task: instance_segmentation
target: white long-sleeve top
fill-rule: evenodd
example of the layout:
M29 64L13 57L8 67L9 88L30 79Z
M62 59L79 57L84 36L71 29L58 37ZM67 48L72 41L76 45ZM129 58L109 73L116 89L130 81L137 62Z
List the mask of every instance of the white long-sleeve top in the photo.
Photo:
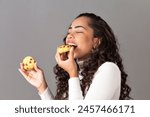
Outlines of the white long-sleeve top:
M81 88L80 84L80 80L83 78L81 76L77 77L70 78L68 81L69 89L69 95L68 99L71 100L118 100L120 95L121 85L121 73L117 65L111 62L105 62L99 67L97 71L94 75L94 77L90 86L85 96L86 97L83 97ZM39 94L42 100L50 100L54 99L52 94L49 88L48 88L41 94Z

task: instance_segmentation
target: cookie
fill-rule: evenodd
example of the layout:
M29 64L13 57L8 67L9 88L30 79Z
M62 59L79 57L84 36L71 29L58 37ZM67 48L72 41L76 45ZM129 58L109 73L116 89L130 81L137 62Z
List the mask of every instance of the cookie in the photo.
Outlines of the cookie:
M35 60L33 57L29 56L28 56L24 58L22 64L23 62L23 66L24 70L33 70L34 69L34 65L36 61Z
M71 45L62 45L58 47L57 50L60 54L65 53L70 51Z

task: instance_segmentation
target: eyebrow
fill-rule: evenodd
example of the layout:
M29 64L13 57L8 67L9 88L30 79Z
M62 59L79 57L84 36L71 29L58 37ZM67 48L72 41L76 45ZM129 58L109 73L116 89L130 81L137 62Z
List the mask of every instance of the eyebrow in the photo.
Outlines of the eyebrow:
M82 28L86 30L87 30L86 27L82 26L76 26L73 28ZM70 29L72 29L71 25L69 28Z

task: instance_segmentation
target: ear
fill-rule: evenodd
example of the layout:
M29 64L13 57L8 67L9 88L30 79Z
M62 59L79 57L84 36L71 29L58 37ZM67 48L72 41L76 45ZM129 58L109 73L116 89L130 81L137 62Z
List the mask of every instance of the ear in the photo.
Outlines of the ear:
M99 44L100 46L101 40L100 39L95 37L94 39L93 37L93 48L96 48Z

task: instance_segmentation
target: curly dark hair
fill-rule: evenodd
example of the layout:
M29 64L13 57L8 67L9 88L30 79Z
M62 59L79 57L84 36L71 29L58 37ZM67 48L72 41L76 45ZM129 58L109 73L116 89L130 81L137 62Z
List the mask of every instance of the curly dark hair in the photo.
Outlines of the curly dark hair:
M94 30L94 37L95 37L99 38L101 43L99 44L97 48L95 48L88 59L84 61L83 66L83 70L80 74L84 77L83 78L81 81L81 87L83 94L84 97L85 95L85 89L90 86L91 82L92 82L93 76L97 70L103 63L108 62L112 62L116 64L119 68L121 72L121 85L120 100L131 99L131 97L129 96L131 89L126 83L128 74L124 71L123 63L122 65L122 59L119 53L118 45L119 45L115 36L112 30L108 24L100 17L92 13L83 13L78 16L74 19L81 17L88 17L90 20L89 26ZM54 68L54 73L56 74L57 86L56 94L55 99L67 99L68 97L68 86L69 74L57 65ZM65 42L65 37L64 39L64 44Z

